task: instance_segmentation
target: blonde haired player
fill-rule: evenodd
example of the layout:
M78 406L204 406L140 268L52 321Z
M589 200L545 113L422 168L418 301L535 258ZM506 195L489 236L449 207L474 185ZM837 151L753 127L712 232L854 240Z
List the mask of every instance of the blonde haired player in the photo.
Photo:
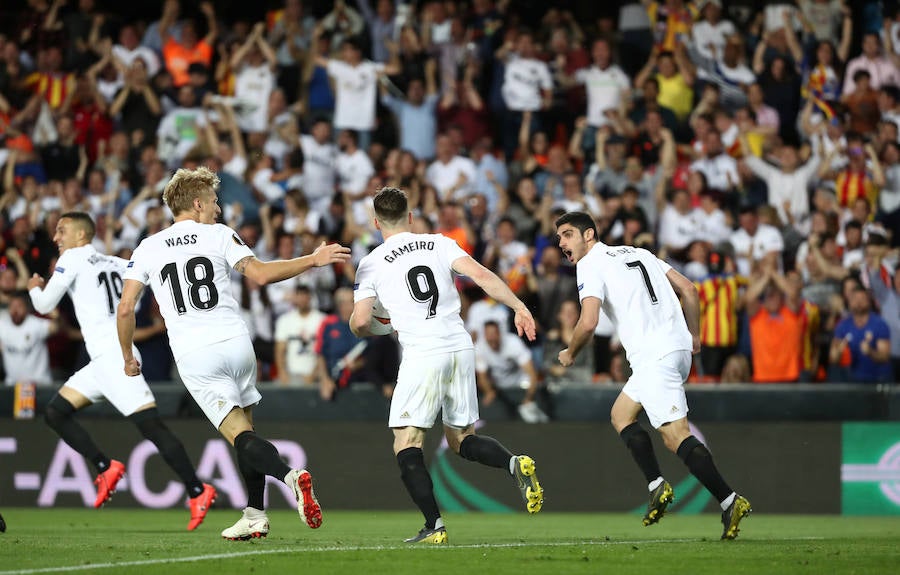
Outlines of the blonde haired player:
M687 418L688 409L683 385L691 367L691 353L699 353L699 299L693 283L647 250L626 246L608 246L599 241L593 217L583 212L569 212L558 218L555 223L561 249L569 261L576 264L578 289L582 307L569 347L559 352L558 361L567 368L593 335L601 309L614 324L632 369L632 374L612 407L610 420L648 481L650 500L642 523L646 526L658 522L675 496L670 484L662 477L649 435L636 419L643 409L654 428L658 429L667 447L682 459L690 471L716 498L722 509L723 539L735 539L741 519L751 512L750 501L732 491L719 472L707 447L691 434Z
M109 458L101 452L85 429L73 417L74 413L104 398L138 427L144 437L155 445L163 458L183 481L190 498L191 518L187 530L193 530L201 524L216 496L215 487L200 482L182 444L162 421L156 408L155 399L143 376L128 378L122 374L118 357L115 314L127 262L123 259L98 253L91 243L95 234L94 222L87 213L70 212L60 215L54 237L60 254L53 274L45 286L43 279L35 273L28 282L29 294L35 309L44 315L54 309L66 293L70 295L91 362L70 377L46 406L45 421L64 441L94 465L98 471L95 508L102 506L115 491L116 485L125 473L125 464Z
M517 333L535 340L535 322L530 312L501 279L473 259L451 239L439 234L416 234L409 232L412 219L406 194L397 188L385 187L374 196L375 225L382 233L385 242L361 260L357 272L351 330L360 337L371 335L369 327L376 298L388 312L403 349L403 356L390 408L389 425L394 431L394 450L405 487L425 518L425 527L405 542L439 544L447 543L447 534L433 492L432 481L425 464L422 449L426 429L432 426L439 410L443 412L444 432L450 448L465 459L508 470L517 482L529 513L540 512L543 502L543 490L536 476L534 460L526 455L515 456L493 438L475 435L474 424L479 417L473 344L460 316L460 298L454 283L454 273L468 276L493 298L514 310Z
M321 509L314 495L310 472L300 469L291 469L283 462L274 446L254 432L251 409L262 399L255 386L256 360L249 335L232 292L230 276L232 268L262 285L294 277L315 266L326 266L349 259L349 249L338 245L322 245L310 255L288 260L261 262L231 228L215 222L221 212L217 198L218 176L202 167L195 170L179 169L164 189L164 200L176 219L172 226L143 240L134 252L128 265L118 311L118 334L127 376L140 375L140 364L132 351L135 306L145 285L151 286L165 322L173 355L185 386L210 421L236 449L239 467L248 489L248 505L239 521L221 533L225 539L242 540L267 536L269 525L263 503L266 474L284 481L295 494L300 515L310 528L320 527L322 520Z

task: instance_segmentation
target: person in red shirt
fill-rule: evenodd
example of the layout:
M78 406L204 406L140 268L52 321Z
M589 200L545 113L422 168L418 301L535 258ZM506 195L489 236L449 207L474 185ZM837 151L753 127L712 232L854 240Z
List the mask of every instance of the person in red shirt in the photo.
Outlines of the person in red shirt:
M163 55L166 67L173 76L175 86L179 87L188 83L189 77L188 67L194 63L200 63L209 68L211 64L213 53L213 47L218 31L214 9L211 2L205 1L200 4L200 9L206 17L208 28L206 36L198 40L197 31L194 22L188 21L182 26L181 41L177 41L170 33L170 28L178 15L178 7L176 3L167 2L159 26L159 30L163 45Z

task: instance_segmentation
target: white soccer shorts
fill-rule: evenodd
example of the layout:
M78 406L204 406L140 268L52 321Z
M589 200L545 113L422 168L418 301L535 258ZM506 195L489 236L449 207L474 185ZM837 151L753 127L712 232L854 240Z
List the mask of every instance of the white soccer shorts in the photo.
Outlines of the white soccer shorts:
M474 423L479 418L477 392L475 380L475 355L472 349L411 358L405 353L399 369L397 384L391 401L389 427L394 428L408 427L431 428L439 411L443 411L443 425L458 428L464 428Z
M257 366L251 339L245 334L234 338L212 344L184 355L176 362L180 376L186 388L212 424L217 430L228 413L235 407L244 408L259 403L262 397L256 388Z
M124 371L124 361L120 353L108 352L92 360L85 366L72 375L64 385L83 395L93 403L97 403L105 399L126 417L131 415L140 407L156 401L143 375L127 376ZM137 349L133 348L134 357L140 362L141 357Z
M664 424L687 417L688 408L683 385L689 374L691 366L691 351L681 350L670 353L655 361L649 361L632 367L632 375L622 390L629 398L642 405L653 427L657 429Z

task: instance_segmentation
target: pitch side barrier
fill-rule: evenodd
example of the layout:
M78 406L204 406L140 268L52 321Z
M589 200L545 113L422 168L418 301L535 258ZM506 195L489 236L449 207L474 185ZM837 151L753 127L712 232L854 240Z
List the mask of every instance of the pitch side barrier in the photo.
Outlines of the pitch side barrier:
M900 421L900 385L844 384L729 384L716 385L699 384L686 386L691 420L698 422ZM323 401L315 388L286 388L271 384L260 384L264 399L255 411L260 421L359 421L386 422L389 402L373 387L363 384L339 392L334 401ZM565 387L539 395L538 405L556 421L583 422L606 422L613 402L621 389L620 385L605 384L586 387ZM204 418L181 384L176 383L152 384L161 415L166 418ZM518 420L517 406L524 396L524 389L502 390L499 400L481 410L482 419L494 422ZM14 388L0 388L0 419L12 417L15 403ZM35 388L35 416L40 417L57 386ZM107 404L98 404L83 412L80 417L118 417L118 413Z
M756 513L900 514L900 422L735 422L694 422L692 432L715 453L717 465L741 492L752 498ZM646 503L646 484L610 424L598 421L539 424L482 420L478 430L496 437L515 452L526 452L537 460L546 494L545 511L635 512L637 522ZM266 421L260 417L257 422L292 467L309 467L316 477L316 492L325 509L412 510L407 495L400 485L395 459L391 451L391 433L384 423L353 421ZM39 420L15 420L0 418L0 501L4 506L90 508L95 498L94 470ZM83 423L108 454L124 462L128 471L109 507L185 508L186 491L152 446L129 423L102 418L84 418ZM439 505L449 512L523 513L517 488L501 471L471 464L448 450L437 429L428 434L425 450ZM177 419L167 423L183 442L201 480L215 484L219 494L216 507L241 509L247 501L232 450L206 421ZM717 503L652 434L663 472L676 491L674 514L719 513ZM293 507L293 496L282 483L269 480L268 506L284 510ZM367 489L359 489L360 470L364 468ZM184 529L180 520L172 529Z

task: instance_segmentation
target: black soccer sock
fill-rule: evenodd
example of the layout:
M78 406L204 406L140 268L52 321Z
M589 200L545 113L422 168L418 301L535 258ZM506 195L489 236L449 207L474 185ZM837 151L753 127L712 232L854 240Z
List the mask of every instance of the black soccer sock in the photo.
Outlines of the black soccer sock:
M690 471L721 504L733 491L721 476L714 463L711 453L698 439L691 435L682 442L677 450L677 454L684 462Z
M244 480L248 493L248 501L247 506L255 509L264 510L265 475L257 470L247 462L243 451L237 451L237 457L239 470Z
M276 448L268 441L260 437L252 431L244 431L235 438L234 445L240 457L243 457L246 464L263 474L271 476L282 481L291 470L281 458Z
M109 468L110 459L100 451L87 432L74 418L75 408L69 401L57 394L51 400L48 404L45 411L45 422L71 447L94 465L99 474Z
M654 451L651 439L647 431L643 429L639 422L634 422L626 427L620 432L620 436L637 464L645 476L648 483L650 483L662 476Z
M489 466L508 470L510 466L510 459L514 456L511 452L495 439L487 436L469 435L460 443L459 455L467 460L477 462Z
M156 408L150 408L132 414L128 418L137 426L144 438L152 442L156 447L163 459L184 483L190 498L200 495L203 491L203 486L196 474L195 469L188 456L182 443L168 428L161 419Z
M424 461L422 448L410 447L399 452L396 457L401 471L401 477L411 498L423 514L425 518L425 526L431 529L435 527L436 521L441 516L433 492L433 483Z

